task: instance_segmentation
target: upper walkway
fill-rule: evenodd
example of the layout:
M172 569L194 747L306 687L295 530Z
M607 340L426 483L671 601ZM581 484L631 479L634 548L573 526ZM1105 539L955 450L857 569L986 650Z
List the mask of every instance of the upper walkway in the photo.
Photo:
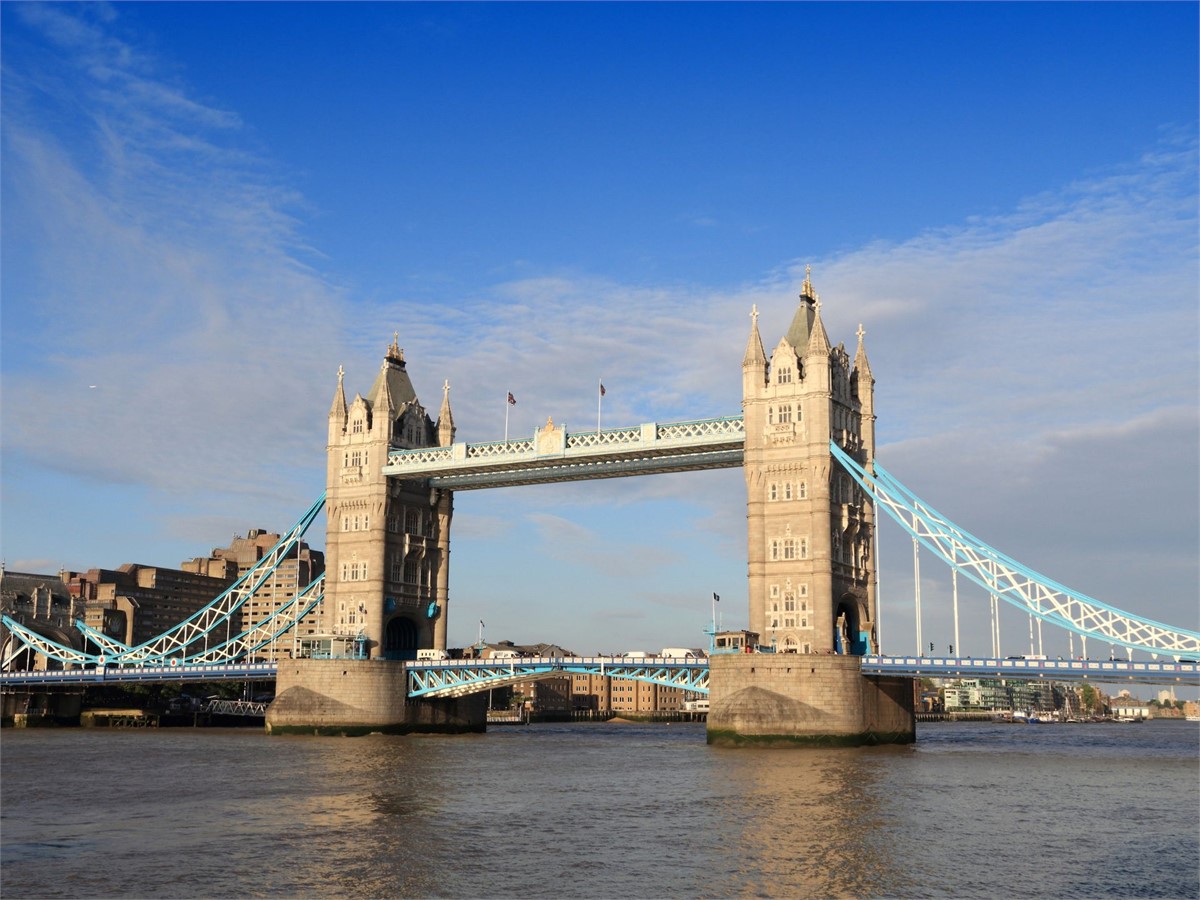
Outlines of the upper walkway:
M445 447L390 451L383 473L389 477L429 479L430 486L462 490L734 467L743 465L745 432L741 415L666 424L646 423L638 426L573 433L549 423L530 439L455 444Z

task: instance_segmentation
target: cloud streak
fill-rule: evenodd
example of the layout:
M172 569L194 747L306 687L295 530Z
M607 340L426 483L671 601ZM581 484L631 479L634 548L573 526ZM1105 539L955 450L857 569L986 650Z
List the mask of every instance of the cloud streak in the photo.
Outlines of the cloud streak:
M1059 580L1154 617L1194 626L1197 582L1198 357L1196 141L1170 131L1143 157L1028 198L1006 214L979 217L893 243L872 243L747 274L740 284L624 283L599 271L521 263L465 295L361 298L304 234L311 210L282 164L256 145L238 112L198 99L153 57L114 35L111 9L23 5L19 14L50 41L36 58L5 45L3 369L6 543L35 512L37 491L11 488L43 478L79 495L113 486L153 499L121 523L124 544L149 547L164 531L187 539L190 554L249 524L285 528L322 488L326 415L341 362L350 392L367 390L395 329L422 400L435 411L447 377L461 440L501 438L508 391L516 395L509 433L525 436L549 417L577 432L597 427L597 379L604 378L603 427L740 413L740 364L754 304L768 347L787 330L806 263L811 264L830 338L851 345L862 321L877 386L879 453L888 468L950 517ZM465 501L482 519L455 525L462 538L503 541L514 521L531 540L486 586L502 603L546 554L645 580L640 615L649 644L696 643L669 633L669 611L709 584L744 586L744 496L737 476L697 474L504 494L503 502ZM885 583L898 586L906 576L903 545L884 553ZM673 527L625 514L653 502L682 517ZM588 651L589 634L542 635ZM699 543L694 584L677 571ZM613 510L610 527L582 519L602 506Z

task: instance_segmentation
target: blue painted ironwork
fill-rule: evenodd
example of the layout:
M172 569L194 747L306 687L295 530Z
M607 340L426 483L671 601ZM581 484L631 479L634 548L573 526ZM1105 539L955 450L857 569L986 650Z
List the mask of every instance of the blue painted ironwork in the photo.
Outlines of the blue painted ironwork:
M410 697L456 697L530 680L569 674L589 674L647 682L705 695L709 693L707 660L650 657L633 660L607 657L515 657L495 659L418 661L407 663L408 691Z
M140 645L130 647L81 623L77 623L87 640L97 646L96 653L54 641L6 615L0 617L0 621L7 630L12 648L6 653L2 668L7 670L15 656L27 648L66 665L92 666L110 664L126 665L131 664L151 665L232 661L244 659L290 630L323 599L323 579L319 579L259 623L226 637L231 618L266 582L300 540L325 504L324 493L285 536L252 568L202 609L162 634Z
M928 549L966 577L1008 603L1050 624L1113 644L1154 654L1193 659L1200 657L1200 633L1168 625L1121 610L1070 589L1008 557L949 521L906 488L874 460L869 472L834 443L830 445L831 453L883 511Z
M124 667L104 666L59 670L26 670L0 673L0 686L6 689L28 686L83 685L126 683L209 682L235 680L270 680L276 677L278 668L276 663L235 663L230 664L168 665L141 665Z
M1200 664L1194 661L1148 662L1125 660L1077 660L1018 658L891 657L881 656L866 656L861 658L862 673L870 675L887 675L924 676L948 678L995 678L1015 680L1090 681L1106 683L1132 682L1150 684L1200 685Z

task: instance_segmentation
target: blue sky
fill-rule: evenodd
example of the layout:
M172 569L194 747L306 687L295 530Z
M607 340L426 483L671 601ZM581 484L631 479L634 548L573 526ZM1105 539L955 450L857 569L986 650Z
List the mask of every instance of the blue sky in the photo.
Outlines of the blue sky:
M506 392L516 394L509 432L527 435L550 415L570 429L595 427L597 378L605 379L604 423L611 426L739 413L740 363L753 303L769 346L785 332L808 263L832 340L851 344L861 321L877 385L879 459L949 518L1026 564L1103 601L1164 622L1197 629L1200 540L1197 195L1197 6L1193 4L3 4L1 551L9 569L42 572L135 562L173 566L254 527L285 529L323 488L325 420L341 364L349 392L367 390L395 330L422 401L436 410L447 377L460 440L502 437ZM489 640L555 641L580 652L702 645L714 590L726 627L745 624L744 483L730 471L457 494L451 571L450 642L469 643L485 619ZM915 641L909 541L884 526L882 556L884 649L911 651ZM926 560L921 567L925 638L949 642L949 575ZM987 652L986 599L962 590L964 652ZM1002 613L1006 653L1028 650L1027 619Z

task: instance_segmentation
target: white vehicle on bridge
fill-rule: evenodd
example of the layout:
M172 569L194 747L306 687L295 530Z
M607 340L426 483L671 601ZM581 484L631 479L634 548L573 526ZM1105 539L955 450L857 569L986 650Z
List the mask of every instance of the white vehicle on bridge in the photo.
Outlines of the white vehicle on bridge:
M686 648L662 648L660 656L664 658L695 659L701 659L705 657L698 651Z
M437 649L418 649L416 658L420 661L444 661L449 659L449 655L445 650Z

